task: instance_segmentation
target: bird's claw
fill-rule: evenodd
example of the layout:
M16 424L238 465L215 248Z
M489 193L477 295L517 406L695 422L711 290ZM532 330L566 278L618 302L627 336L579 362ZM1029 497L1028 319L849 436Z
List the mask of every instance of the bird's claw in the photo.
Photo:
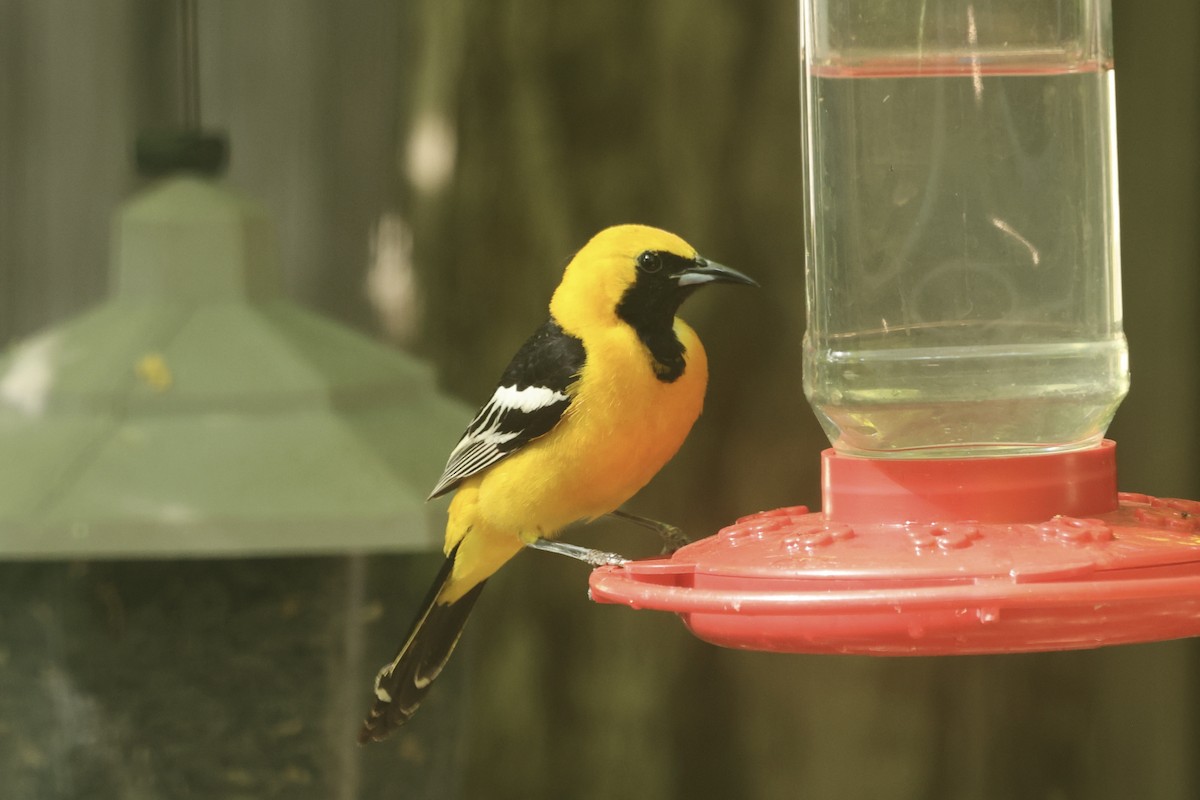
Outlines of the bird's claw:
M654 531L663 541L662 555L669 555L692 542L684 533L680 527L634 514L620 509L610 512L610 515L633 523L647 529Z
M659 531L663 540L662 555L670 555L691 543L690 538L678 527L665 524Z
M597 551L591 551L584 560L593 567L612 566L621 566L630 562L630 560L618 554L609 552Z

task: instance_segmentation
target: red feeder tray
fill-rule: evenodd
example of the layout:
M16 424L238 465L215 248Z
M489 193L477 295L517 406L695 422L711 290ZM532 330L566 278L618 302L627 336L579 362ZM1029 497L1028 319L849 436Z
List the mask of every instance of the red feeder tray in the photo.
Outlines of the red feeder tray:
M1075 649L1200 635L1200 502L1116 492L1115 445L1107 441L1093 449L1055 454L996 458L907 460L855 458L827 450L822 457L824 512L811 514L803 505L746 516L717 534L662 558L597 569L589 580L594 601L679 613L697 637L721 646L786 652L891 655L973 654Z

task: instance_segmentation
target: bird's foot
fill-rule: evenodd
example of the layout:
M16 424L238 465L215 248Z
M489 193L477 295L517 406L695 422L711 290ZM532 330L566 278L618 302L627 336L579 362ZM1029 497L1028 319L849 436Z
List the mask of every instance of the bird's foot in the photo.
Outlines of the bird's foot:
M657 533L662 539L664 544L662 554L668 555L689 544L690 540L679 527L673 525L630 513L620 509L610 512L610 515L633 523Z
M601 551L567 543L542 539L535 539L526 543L526 546L539 550L565 556L582 561L594 567L607 566L618 566L628 563L629 559L614 553Z
M691 540L684 533L681 528L671 525L662 522L662 527L659 532L663 540L663 545L662 554L668 555L691 543Z

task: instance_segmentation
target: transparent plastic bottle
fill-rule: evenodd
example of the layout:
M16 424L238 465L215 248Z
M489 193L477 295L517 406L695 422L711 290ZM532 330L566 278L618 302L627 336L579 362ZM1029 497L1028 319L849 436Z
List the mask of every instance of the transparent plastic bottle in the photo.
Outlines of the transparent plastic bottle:
M861 456L952 457L1048 452L1098 444L1128 388L1127 352L1121 318L1110 8L1108 0L801 0L801 24L806 202L808 329L805 338L805 392L836 449Z

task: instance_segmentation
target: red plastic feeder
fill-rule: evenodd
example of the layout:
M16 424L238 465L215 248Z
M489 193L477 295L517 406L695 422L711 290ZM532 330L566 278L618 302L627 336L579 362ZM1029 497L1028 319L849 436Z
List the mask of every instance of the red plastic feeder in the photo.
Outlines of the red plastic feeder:
M787 652L892 655L973 654L1075 649L1200 635L1200 502L1116 492L1115 445L1109 440L1097 448L1063 453L980 459L889 460L823 453L823 512L811 514L803 505L754 514L665 558L597 569L591 576L591 595L596 601L678 613L697 637L722 646Z

